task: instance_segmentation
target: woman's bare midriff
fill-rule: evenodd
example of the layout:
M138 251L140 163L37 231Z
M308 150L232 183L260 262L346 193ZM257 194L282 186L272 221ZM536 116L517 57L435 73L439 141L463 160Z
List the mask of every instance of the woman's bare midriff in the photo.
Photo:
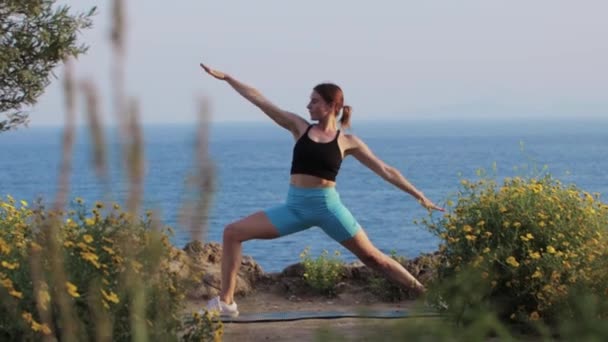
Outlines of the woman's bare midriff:
M310 188L316 188L335 187L336 182L314 176L302 174L293 174L290 178L290 184L297 187Z

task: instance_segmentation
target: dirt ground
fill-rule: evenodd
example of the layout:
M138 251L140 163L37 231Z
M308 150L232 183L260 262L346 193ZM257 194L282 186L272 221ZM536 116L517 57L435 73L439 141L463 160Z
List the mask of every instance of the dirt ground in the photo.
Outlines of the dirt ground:
M338 318L340 319L311 319L295 321L243 323L225 323L224 329L224 341L313 341L321 339L328 341L339 339L346 340L368 340L364 336L369 335L369 331L393 327L403 319ZM410 300L390 303L380 302L374 297L356 290L340 294L332 298L316 295L289 295L277 293L266 289L254 293L245 297L236 299L241 313L254 313L300 311L317 311L321 312L336 311L379 310L410 310L414 308L416 301ZM190 301L186 310L195 311L204 306L205 302Z

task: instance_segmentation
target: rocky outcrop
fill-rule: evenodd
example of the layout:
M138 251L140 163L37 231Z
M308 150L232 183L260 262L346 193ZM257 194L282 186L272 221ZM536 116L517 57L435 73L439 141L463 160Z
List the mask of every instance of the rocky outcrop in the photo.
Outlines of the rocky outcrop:
M221 283L221 264L222 246L217 243L203 243L195 241L187 244L182 250L175 249L171 269L177 273L184 279L189 279L191 284L186 294L189 299L208 299L219 294ZM252 293L256 288L270 288L275 291L287 294L294 293L304 293L308 290L303 280L304 268L300 262L289 266L279 273L264 273L262 268L249 256L243 256L237 277L235 296L245 296ZM380 275L359 261L344 265L343 275L336 287L338 292L355 286L364 287L370 283L370 279L377 279ZM435 277L435 271L441 259L439 252L432 254L425 254L411 260L398 259L406 269L422 282L426 283Z
M188 275L192 281L186 295L191 299L208 299L218 295L221 287L221 262L222 248L220 244L216 243L206 243L204 244L199 241L189 242L184 248L183 253L185 257L178 262L184 270L183 275ZM250 256L243 256L238 274L235 295L242 296L250 294L253 290L257 281L264 273L260 265L255 262Z
M379 296L381 300L396 300L402 298L417 298L418 293L403 288L394 282L387 279L385 275L371 269L358 260L344 265L342 276L336 285L335 294L356 290L373 293ZM274 274L263 274L256 285L271 287L276 291L288 294L305 295L312 291L304 282L304 266L300 263L296 263L285 268L282 272ZM432 254L424 254L410 260L403 258L396 258L412 275L424 284L429 283L436 275L436 270L441 260L441 254L437 252Z

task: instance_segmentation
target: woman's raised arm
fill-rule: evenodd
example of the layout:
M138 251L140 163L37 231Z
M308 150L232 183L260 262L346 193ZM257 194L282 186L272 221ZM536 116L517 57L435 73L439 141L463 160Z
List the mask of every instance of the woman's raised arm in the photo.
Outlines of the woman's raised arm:
M303 118L298 115L281 109L275 105L266 98L256 89L239 81L227 74L217 70L212 69L201 62L200 66L210 75L219 80L225 81L241 95L260 109L275 122L282 127L292 132L296 136L308 126L308 122Z

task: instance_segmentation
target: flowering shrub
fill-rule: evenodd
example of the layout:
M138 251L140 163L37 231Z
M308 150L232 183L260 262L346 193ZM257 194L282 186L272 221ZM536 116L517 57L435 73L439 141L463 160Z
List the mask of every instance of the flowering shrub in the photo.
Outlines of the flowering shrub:
M222 322L218 320L217 314L206 311L203 313L194 312L190 317L186 318L185 323L187 328L182 337L183 341L222 341L224 331Z
M438 280L452 278L460 272L477 275L475 292L494 308L502 319L528 324L541 319L549 323L569 312L567 297L583 288L585 292L605 297L608 288L607 253L608 206L599 201L599 194L592 195L573 186L566 186L549 176L539 179L507 178L500 187L494 180L484 179L474 182L462 180L463 189L459 192L457 202L453 210L438 221L424 220L427 227L442 239L441 249L446 260L440 267ZM444 297L448 302L451 298L447 293Z
M309 252L309 248L306 248L300 255L304 269L304 279L307 285L319 293L330 295L335 294L336 285L343 275L344 265L339 256L341 255L337 250L331 258L325 249L320 256L315 259L311 258Z
M174 341L184 328L180 317L185 283L171 268L171 261L177 251L171 247L168 238L169 228L158 228L150 212L142 219L122 211L117 204L107 209L99 202L88 212L81 200L76 200L75 209L66 214L45 209L41 206L31 210L23 200L19 205L9 196L7 201L0 201L0 299L0 340L38 340L44 335L65 339L83 340L102 339L124 341L146 337L151 340Z

